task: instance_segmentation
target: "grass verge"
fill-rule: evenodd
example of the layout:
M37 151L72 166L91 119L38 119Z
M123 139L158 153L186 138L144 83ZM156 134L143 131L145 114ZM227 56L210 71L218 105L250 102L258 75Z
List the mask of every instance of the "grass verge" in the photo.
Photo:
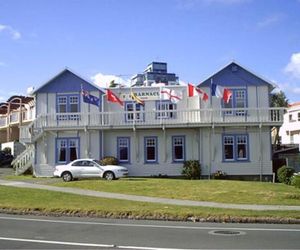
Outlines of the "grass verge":
M225 209L198 207L178 206L140 202L135 202L122 200L91 197L69 194L57 192L4 186L0 186L0 207L2 212L33 213L37 214L52 215L94 216L101 217L145 219L180 220L226 221L227 222L264 222L300 223L300 216L299 211L254 211L230 209Z
M202 201L207 201L224 203L278 205L300 205L300 189L280 183L276 183L241 181L217 180L195 180L173 179L145 178L127 178L116 181L108 181L96 179L90 180L81 180L67 183L61 182L55 183L54 186L69 187L73 187L92 190L128 194L158 197Z

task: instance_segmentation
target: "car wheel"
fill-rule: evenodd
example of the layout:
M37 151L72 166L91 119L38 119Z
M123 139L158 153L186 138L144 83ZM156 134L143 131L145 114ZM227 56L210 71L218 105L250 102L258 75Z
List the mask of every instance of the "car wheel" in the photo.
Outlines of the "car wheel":
M73 177L71 173L69 172L64 172L62 175L62 177L63 181L68 182L73 180Z
M115 179L115 176L113 172L109 171L104 174L104 178L107 180L111 180Z

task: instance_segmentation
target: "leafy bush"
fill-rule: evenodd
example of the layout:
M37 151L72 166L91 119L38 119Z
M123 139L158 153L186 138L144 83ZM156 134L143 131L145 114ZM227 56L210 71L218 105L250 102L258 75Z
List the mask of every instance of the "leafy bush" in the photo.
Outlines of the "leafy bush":
M200 179L201 173L201 167L199 161L195 160L188 160L190 161L185 161L183 166L182 175L183 175L188 179Z
M226 179L227 175L226 173L220 170L216 171L216 172L212 174L212 178L215 179Z
M294 187L300 188L300 172L296 173L294 173L294 174L291 178L291 185L296 186Z
M112 156L105 156L101 161L102 164L105 165L118 165L118 159L116 157Z
M290 167L288 167L284 165L285 166L280 167L277 171L277 177L279 182L284 183L290 185L291 183L291 177L292 177L294 173L294 169Z
M5 147L2 151L7 154L11 154L11 148L9 147Z

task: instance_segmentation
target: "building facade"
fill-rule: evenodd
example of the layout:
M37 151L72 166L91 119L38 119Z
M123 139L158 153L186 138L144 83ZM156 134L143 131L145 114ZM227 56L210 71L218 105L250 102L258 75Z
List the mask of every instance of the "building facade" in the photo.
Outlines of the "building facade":
M248 176L261 179L272 175L272 156L270 128L282 124L283 109L270 108L269 101L269 95L273 88L272 84L246 69L237 63L232 62L203 82L199 87L208 94L209 99L205 101L196 96L188 97L187 86L183 86L165 83L165 87L180 94L181 99L175 102L161 98L162 87L145 82L143 86L139 85L129 88L115 88L109 89L124 103L108 102L106 92L67 69L63 71L49 81L44 84L33 93L36 101L36 117L33 123L28 126L21 127L20 139L28 145L28 151L34 151L33 167L35 176L52 176L55 165L63 164L78 158L86 157L100 159L106 156L116 156L121 164L127 167L131 176L156 176L161 175L176 176L181 175L183 162L187 160L199 160L203 176L209 176L218 170L224 171L231 176ZM211 88L212 81L223 87L231 90L232 95L228 103L212 95ZM84 102L81 93L82 88L101 101L99 106ZM142 100L143 105L132 100L131 92Z
M281 143L284 144L296 144L300 145L300 102L296 102L298 103L293 103L289 105L287 111L284 115L284 121L281 127L279 133L280 138L281 136Z

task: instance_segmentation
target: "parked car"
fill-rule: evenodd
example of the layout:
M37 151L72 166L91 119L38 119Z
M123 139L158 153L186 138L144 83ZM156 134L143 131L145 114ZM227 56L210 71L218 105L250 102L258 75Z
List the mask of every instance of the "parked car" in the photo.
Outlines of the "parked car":
M97 177L104 178L107 180L112 180L128 176L128 169L122 166L112 165L102 165L99 161L92 159L77 159L65 165L59 165L55 167L54 176L57 177L61 177L65 182L71 181L78 178L86 178Z
M11 165L12 160L13 162L13 156L10 154L3 151L0 151L0 167L10 167Z

